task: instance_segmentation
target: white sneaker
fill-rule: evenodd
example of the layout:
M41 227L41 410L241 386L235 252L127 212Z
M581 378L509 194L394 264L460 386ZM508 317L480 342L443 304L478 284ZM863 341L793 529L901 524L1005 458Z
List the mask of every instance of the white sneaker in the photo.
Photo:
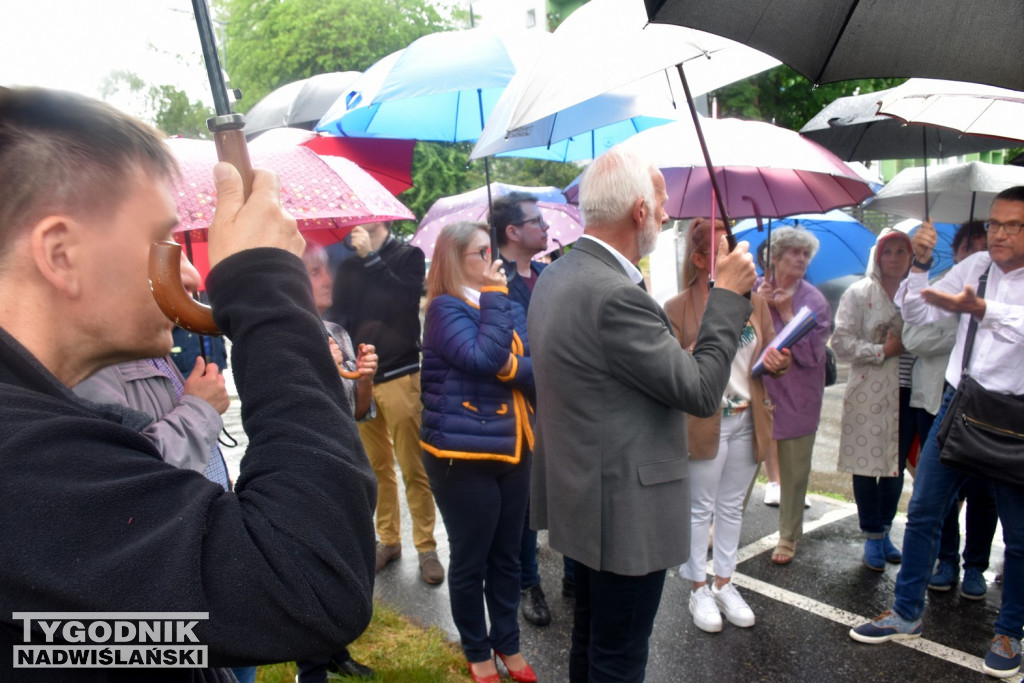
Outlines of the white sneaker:
M712 586L711 592L717 606L725 616L728 622L739 627L752 627L755 623L755 615L741 596L736 588L730 581L720 588Z
M703 631L712 633L721 632L723 625L722 619L714 597L708 587L705 585L692 592L689 599L689 610L693 616L694 624Z
M780 484L775 482L768 482L765 487L764 498L764 505L778 507L780 502Z

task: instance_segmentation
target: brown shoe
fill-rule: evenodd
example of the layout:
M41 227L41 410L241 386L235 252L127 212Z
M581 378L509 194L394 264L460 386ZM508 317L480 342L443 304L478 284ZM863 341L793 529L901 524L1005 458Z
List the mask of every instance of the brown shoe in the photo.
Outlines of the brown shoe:
M386 545L378 541L376 545L376 551L375 572L381 571L388 563L401 557L401 544L390 545Z
M425 551L419 553L419 561L422 579L427 583L433 585L439 584L443 582L445 577L445 571L438 558L436 551Z

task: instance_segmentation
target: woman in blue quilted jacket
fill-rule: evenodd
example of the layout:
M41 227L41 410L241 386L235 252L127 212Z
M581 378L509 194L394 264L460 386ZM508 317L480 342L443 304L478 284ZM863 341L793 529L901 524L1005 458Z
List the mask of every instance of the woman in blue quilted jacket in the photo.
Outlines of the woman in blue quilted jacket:
M449 590L453 619L459 631L473 680L498 683L497 658L501 659L514 681L536 681L535 673L520 653L518 619L521 532L529 493L534 390L524 310L509 299L500 260L491 261L487 224L460 222L445 227L437 240L429 274L421 375L423 411L421 438L425 468L446 528L450 547ZM488 630L484 608L485 600L491 624Z

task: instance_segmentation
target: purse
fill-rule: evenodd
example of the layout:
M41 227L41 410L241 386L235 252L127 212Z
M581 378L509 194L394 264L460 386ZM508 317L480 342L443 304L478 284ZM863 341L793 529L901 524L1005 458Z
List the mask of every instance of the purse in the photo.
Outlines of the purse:
M973 315L969 325L963 353L961 380L936 435L940 449L940 462L947 466L1024 490L1024 395L1001 394L987 390L969 375L967 369L978 324ZM979 280L978 297L984 296L988 275L988 270Z
M825 387L833 386L837 381L838 377L837 360L835 353L830 347L826 346L825 379Z

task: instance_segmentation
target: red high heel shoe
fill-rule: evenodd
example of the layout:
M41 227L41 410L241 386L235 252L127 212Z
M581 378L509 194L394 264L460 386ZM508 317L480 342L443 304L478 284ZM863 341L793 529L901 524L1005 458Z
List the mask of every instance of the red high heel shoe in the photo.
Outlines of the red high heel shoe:
M473 663L467 661L468 669L471 677L474 683L500 683L501 679L500 674L496 673L491 675L481 676L475 673L473 669Z
M536 683L538 679L536 674L530 665L526 664L523 668L516 670L511 669L506 659L505 655L499 652L495 652L495 663L497 666L497 659L500 658L512 679L518 683Z

